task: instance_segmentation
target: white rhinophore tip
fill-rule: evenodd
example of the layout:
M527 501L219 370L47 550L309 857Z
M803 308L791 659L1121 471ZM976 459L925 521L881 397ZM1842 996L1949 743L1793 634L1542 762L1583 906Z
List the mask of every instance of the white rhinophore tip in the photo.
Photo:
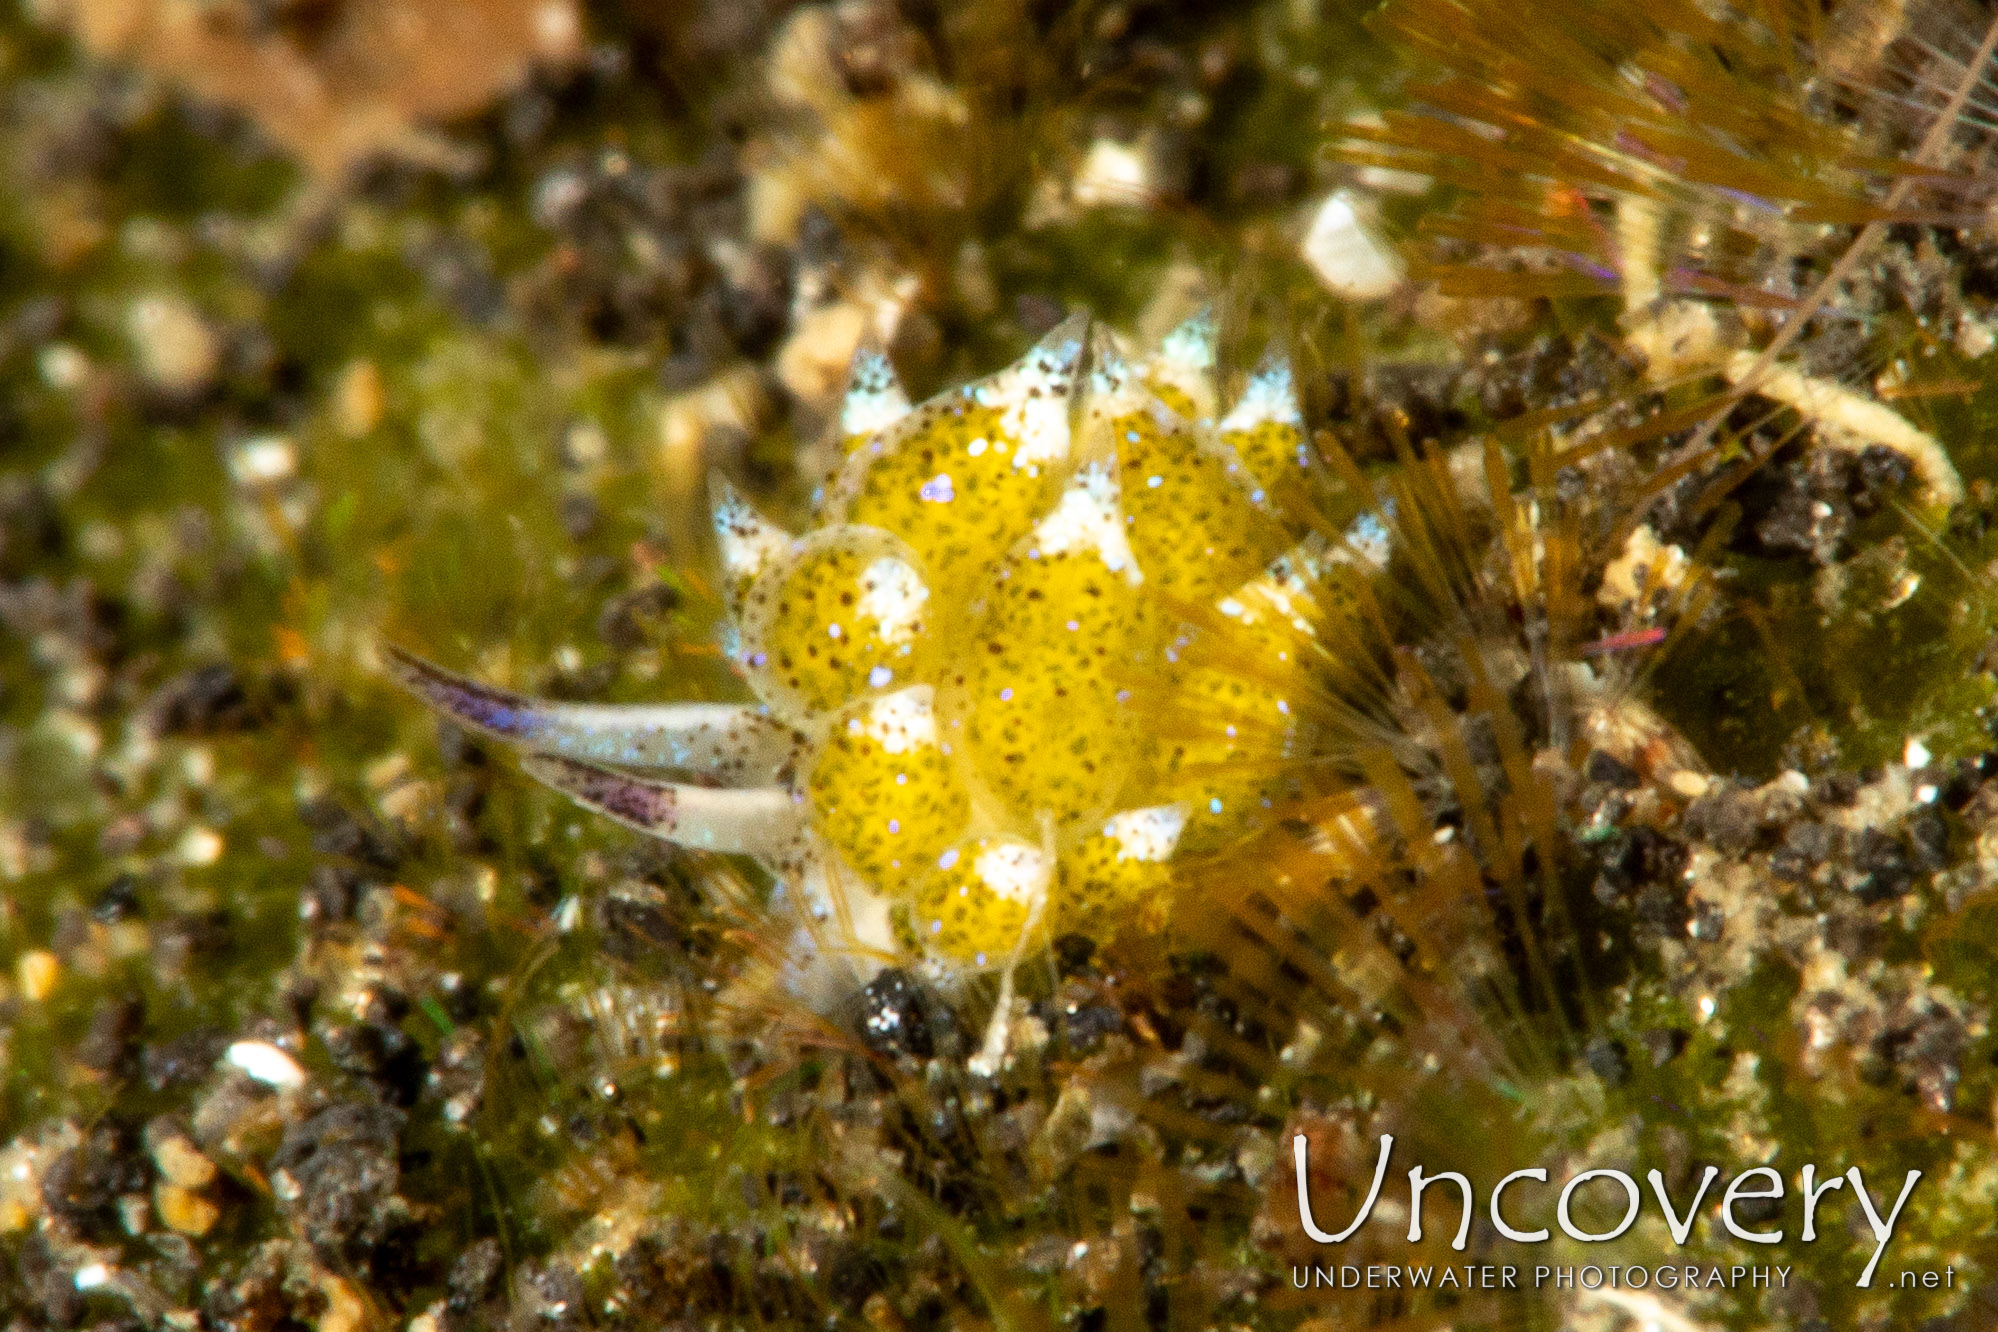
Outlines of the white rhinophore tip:
M714 472L709 480L714 525L725 576L730 584L742 584L754 578L789 548L791 535L758 513L723 476Z
M968 396L979 405L1002 409L1002 429L1016 442L1012 463L1018 468L1065 463L1071 449L1070 407L1088 326L1087 316L1078 313L1063 321L1019 361L967 390Z
M1201 420L1211 419L1215 409L1216 324L1211 310L1204 309L1169 332L1144 367L1146 378L1157 385L1171 387L1184 394L1192 404L1192 415Z
M881 351L863 347L854 353L840 419L841 434L849 437L873 435L898 421L911 411L911 403L892 365Z
M1287 357L1269 356L1249 380L1240 399L1224 417L1218 428L1224 434L1250 431L1265 423L1301 428L1302 415L1298 404L1293 372Z
M1205 308L1174 328L1161 342L1154 360L1155 364L1191 374L1209 375L1215 368L1217 331L1212 308Z
M1107 338L1099 338L1095 344L1088 384L1091 408L1100 410L1107 404L1115 404L1117 400L1135 393L1136 377L1135 369L1115 344Z

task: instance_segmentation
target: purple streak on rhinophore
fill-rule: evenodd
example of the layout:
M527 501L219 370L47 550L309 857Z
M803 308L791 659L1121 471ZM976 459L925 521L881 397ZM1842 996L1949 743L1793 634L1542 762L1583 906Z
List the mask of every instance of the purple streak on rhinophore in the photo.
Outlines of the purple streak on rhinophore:
M532 698L457 676L392 646L384 649L391 675L435 709L472 728L532 750L585 761L636 768L673 769L726 785L757 785L786 780L803 748L803 736L768 717L759 705L688 703L660 705L612 705L567 703Z

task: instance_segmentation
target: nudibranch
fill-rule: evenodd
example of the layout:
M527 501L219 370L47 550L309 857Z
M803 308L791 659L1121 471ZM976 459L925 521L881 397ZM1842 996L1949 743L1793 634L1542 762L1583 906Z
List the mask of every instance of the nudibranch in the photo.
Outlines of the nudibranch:
M1213 324L1204 315L1180 327L1142 360L1077 316L1000 372L912 406L884 356L860 354L838 426L846 456L821 492L813 527L800 536L782 530L717 477L712 507L728 607L726 643L754 702L607 706L532 699L461 678L398 651L388 654L399 682L459 723L522 748L528 773L594 811L685 847L753 856L812 917L811 933L863 957L925 955L939 968L1003 967L1033 940L1159 926L1172 856L1261 798L1256 782L1230 770L1230 741L1170 740L1143 720L1158 698L1221 696L1267 744L1293 723L1283 690L1204 676L1177 653L1190 607L1240 624L1251 643L1270 625L1293 620L1310 547L1294 548L1270 496L1311 461L1288 362L1267 358L1229 411L1218 412Z

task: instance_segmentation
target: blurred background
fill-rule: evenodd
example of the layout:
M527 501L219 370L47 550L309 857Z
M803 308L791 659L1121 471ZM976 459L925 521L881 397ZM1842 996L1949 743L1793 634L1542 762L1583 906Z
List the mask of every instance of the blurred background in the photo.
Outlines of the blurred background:
M1273 341L1290 351L1306 416L1370 469L1396 449L1603 401L1687 429L1617 338L1616 274L1600 264L1511 260L1518 239L1612 250L1606 201L1494 164L1486 195L1332 145L1373 133L1462 148L1454 113L1387 130L1411 77L1350 0L837 0L25 0L0 12L0 1328L248 1332L796 1326L932 1329L1293 1326L1318 1311L1277 1301L1287 1129L1309 1122L1325 1161L1370 1162L1374 1111L1401 1103L1470 1168L1545 1144L1578 1160L1746 1163L1779 1137L1952 1180L1910 1215L1908 1261L1988 1260L1998 1169L1989 1153L1998 807L1988 729L1995 398L1974 363L1998 346L1998 248L1988 226L1898 226L1851 308L1825 313L1811 371L1886 386L1909 420L1947 437L1969 493L1946 522L1910 517L1907 460L1800 446L1796 417L1738 412L1739 512L1684 505L1661 535L1717 570L1727 595L1668 673L1629 676L1714 770L1677 791L1591 768L1563 863L1622 930L1662 944L1673 965L1617 979L1544 1083L1448 1085L1366 1013L1257 954L1259 990L1194 955L1114 989L1084 956L1049 979L1046 1078L995 1091L944 1067L965 1033L924 988L869 987L865 1020L723 1008L721 981L768 952L745 868L639 841L540 789L383 681L383 640L500 686L583 701L742 698L722 656L703 493L710 468L793 521L837 455L833 424L854 350L885 349L916 398L1002 366L1078 309L1147 344L1204 304L1218 312L1222 377L1237 385ZM1721 136L1780 190L1823 185L1802 121L1874 156L1822 191L1847 213L1798 223L1746 189L1674 185L1687 160L1628 152L1675 208L1671 280L1728 311L1737 350L1829 268L1918 135L1917 116L1864 121L1820 79L1741 87L1745 120L1803 89L1762 138ZM1988 1328L1952 1295L1852 1303L1853 1232L1798 1259L1809 1293L1704 1306L1479 1304L1489 1327L1801 1327ZM1874 43L1856 22L1813 51L1924 112L1987 18L1982 5L1800 5L1746 4L1788 59L1791 20L1970 13L1975 24ZM1586 146L1630 85L1675 116L1677 89L1601 62L1573 101L1512 89ZM1450 1303L1354 1306L1308 1327L1469 1325ZM1451 288L1412 259L1424 219L1470 199L1425 253L1497 264ZM1654 6L1537 0L1519 22L1578 30L1597 11L1639 27ZM1664 2L1666 55L1717 50L1708 7ZM1435 58L1476 5L1406 1ZM1696 900L1686 865L1750 866ZM1317 1028L1272 1001L1302 992L1324 1008ZM1508 959L1516 938L1451 936Z

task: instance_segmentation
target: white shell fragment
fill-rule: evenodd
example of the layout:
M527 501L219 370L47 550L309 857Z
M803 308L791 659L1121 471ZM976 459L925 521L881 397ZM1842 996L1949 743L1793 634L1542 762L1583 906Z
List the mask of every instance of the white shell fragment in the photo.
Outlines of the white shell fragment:
M275 1045L264 1041L238 1041L228 1047L224 1055L225 1062L239 1070L253 1080L282 1091L296 1090L304 1086L306 1079L305 1071L289 1054Z
M1075 202L1082 207L1125 206L1141 205L1149 201L1152 188L1146 155L1140 146L1123 144L1109 138L1098 138L1091 145L1073 181L1072 194Z
M1363 219L1352 195L1343 189L1328 196L1315 213L1301 247L1302 256L1329 291L1351 300L1374 300L1387 296L1405 280L1406 269L1398 254L1377 237Z
M170 293L156 293L134 300L126 312L126 332L135 352L140 373L153 385L173 393L196 393L211 381L221 358L221 341L196 309L187 300Z

